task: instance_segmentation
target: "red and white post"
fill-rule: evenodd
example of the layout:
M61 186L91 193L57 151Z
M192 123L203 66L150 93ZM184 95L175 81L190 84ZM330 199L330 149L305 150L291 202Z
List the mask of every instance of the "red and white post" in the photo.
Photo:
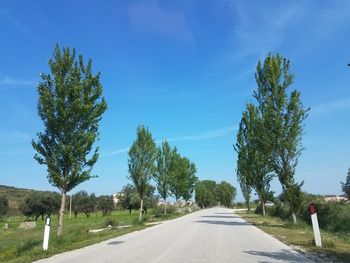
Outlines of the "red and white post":
M309 210L311 217L312 224L314 236L315 241L315 245L319 247L322 247L321 237L319 227L317 215L315 205L316 204L312 203L309 206Z
M49 215L46 219L44 232L43 245L43 249L44 251L48 250L49 237L50 231L50 225L51 219Z

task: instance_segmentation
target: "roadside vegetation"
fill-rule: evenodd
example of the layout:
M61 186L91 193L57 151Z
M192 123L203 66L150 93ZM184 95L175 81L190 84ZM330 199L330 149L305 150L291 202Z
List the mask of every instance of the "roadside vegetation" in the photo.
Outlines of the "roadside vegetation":
M298 250L310 252L316 256L322 258L327 262L350 262L350 237L349 233L350 211L350 206L347 204L324 204L319 203L318 208L318 217L320 220L321 235L323 247L321 248L315 246L312 227L310 224L310 216L306 208L303 209L302 218L297 224L293 224L290 218L288 210L276 212L281 208L275 207L266 209L267 213L265 217L258 213L241 211L236 212L243 218L265 232L275 237L286 244L295 246ZM275 215L282 215L283 219ZM341 211L341 214L336 214Z
M195 211L196 207L188 207L180 212L175 212L175 207L172 205L168 205L167 214L163 215L163 206L148 209L148 214L143 216L142 224L138 221L139 214L134 211L130 214L128 210L111 211L103 217L101 211L91 212L89 218L83 213L78 213L76 218L69 219L69 215L65 214L65 233L62 237L58 237L54 234L57 230L58 221L57 214L52 216L49 249L44 252L42 248L44 226L45 220L37 220L35 228L29 229L19 229L19 225L23 221L21 216L14 217L0 222L2 226L6 223L8 224L8 229L4 229L0 228L0 262L29 262L54 255L55 254L79 248L112 238L123 235L130 232L140 230L150 226L148 223L154 223L179 217L184 215L191 211ZM96 233L89 233L89 230L95 230L98 229L106 229Z

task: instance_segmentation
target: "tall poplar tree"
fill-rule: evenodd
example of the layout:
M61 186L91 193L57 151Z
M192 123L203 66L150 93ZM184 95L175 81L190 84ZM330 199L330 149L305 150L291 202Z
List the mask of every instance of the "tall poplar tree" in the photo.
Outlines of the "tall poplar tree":
M141 124L137 129L137 137L130 149L128 153L129 157L128 161L129 173L129 178L131 179L135 186L140 198L140 210L139 221L142 222L142 213L144 204L144 200L146 196L149 189L149 183L156 170L155 162L157 155L157 150L156 145L149 130Z
M264 143L263 138L264 135L262 127L262 119L256 106L252 104L248 104L245 112L243 112L242 118L237 136L237 142L235 146L239 159L238 174L245 177L244 179L246 183L254 189L258 196L261 204L263 216L265 216L265 204L270 188L270 183L273 178L273 171L270 159L270 150L269 145Z
M294 205L302 200L302 193L300 189L303 183L298 184L294 179L295 171L302 148L302 137L304 125L303 124L309 110L304 108L300 98L300 92L294 90L288 94L287 90L293 82L294 76L290 71L290 61L278 54L274 55L269 54L262 65L259 60L255 77L258 87L257 91L253 93L258 103L258 107L263 119L263 125L265 132L264 141L270 145L271 151L271 158L274 170L277 175L282 186L282 190L286 193L287 201L290 205L293 220L296 224L296 218L298 206Z
M156 172L154 176L154 180L155 179L158 192L163 199L164 201L164 214L168 213L167 212L167 198L170 192L170 166L172 155L172 151L170 146L168 142L167 141L163 141L161 147L158 148L157 156L156 161Z
M100 74L93 75L92 70L92 62L91 60L85 65L81 54L77 59L75 49L71 50L68 48L61 49L58 45L54 48L53 56L49 61L51 74L41 74L42 80L38 87L39 98L38 105L38 114L44 125L44 131L38 133L38 137L37 141L32 140L32 146L37 152L34 157L40 164L47 166L48 178L49 182L60 190L62 195L59 213L59 219L57 232L57 236L61 236L63 229L63 220L65 205L66 194L81 183L94 177L91 173L93 166L98 159L98 147L93 150L93 145L98 136L99 123L103 114L108 107L102 95L102 86L100 82Z

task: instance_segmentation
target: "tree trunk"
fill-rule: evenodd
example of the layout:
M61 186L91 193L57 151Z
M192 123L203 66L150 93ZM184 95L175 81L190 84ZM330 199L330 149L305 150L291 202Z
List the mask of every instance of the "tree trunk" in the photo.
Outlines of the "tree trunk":
M167 202L165 197L164 202L164 215L168 214L167 213Z
M63 232L63 222L65 206L66 197L66 193L62 191L61 204L59 212L59 216L57 232L57 237L61 237Z
M261 202L262 210L262 214L265 218L266 213L265 208L265 204L262 200Z
M142 197L140 204L140 211L139 218L139 222L142 222L142 218L143 206L143 201L144 201Z
M295 224L297 223L297 219L296 214L297 213L293 212L292 212L291 216L292 214L293 224Z

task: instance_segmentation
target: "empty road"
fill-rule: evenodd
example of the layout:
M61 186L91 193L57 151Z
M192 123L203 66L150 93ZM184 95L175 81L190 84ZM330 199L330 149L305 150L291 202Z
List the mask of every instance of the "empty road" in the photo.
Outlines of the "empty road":
M111 262L129 263L142 262L159 263L216 262L222 263L245 262L311 262L281 242L252 226L234 214L233 210L221 208L213 208L200 211L141 231L135 232L80 249L54 256L37 262L55 263L66 262L82 263Z

